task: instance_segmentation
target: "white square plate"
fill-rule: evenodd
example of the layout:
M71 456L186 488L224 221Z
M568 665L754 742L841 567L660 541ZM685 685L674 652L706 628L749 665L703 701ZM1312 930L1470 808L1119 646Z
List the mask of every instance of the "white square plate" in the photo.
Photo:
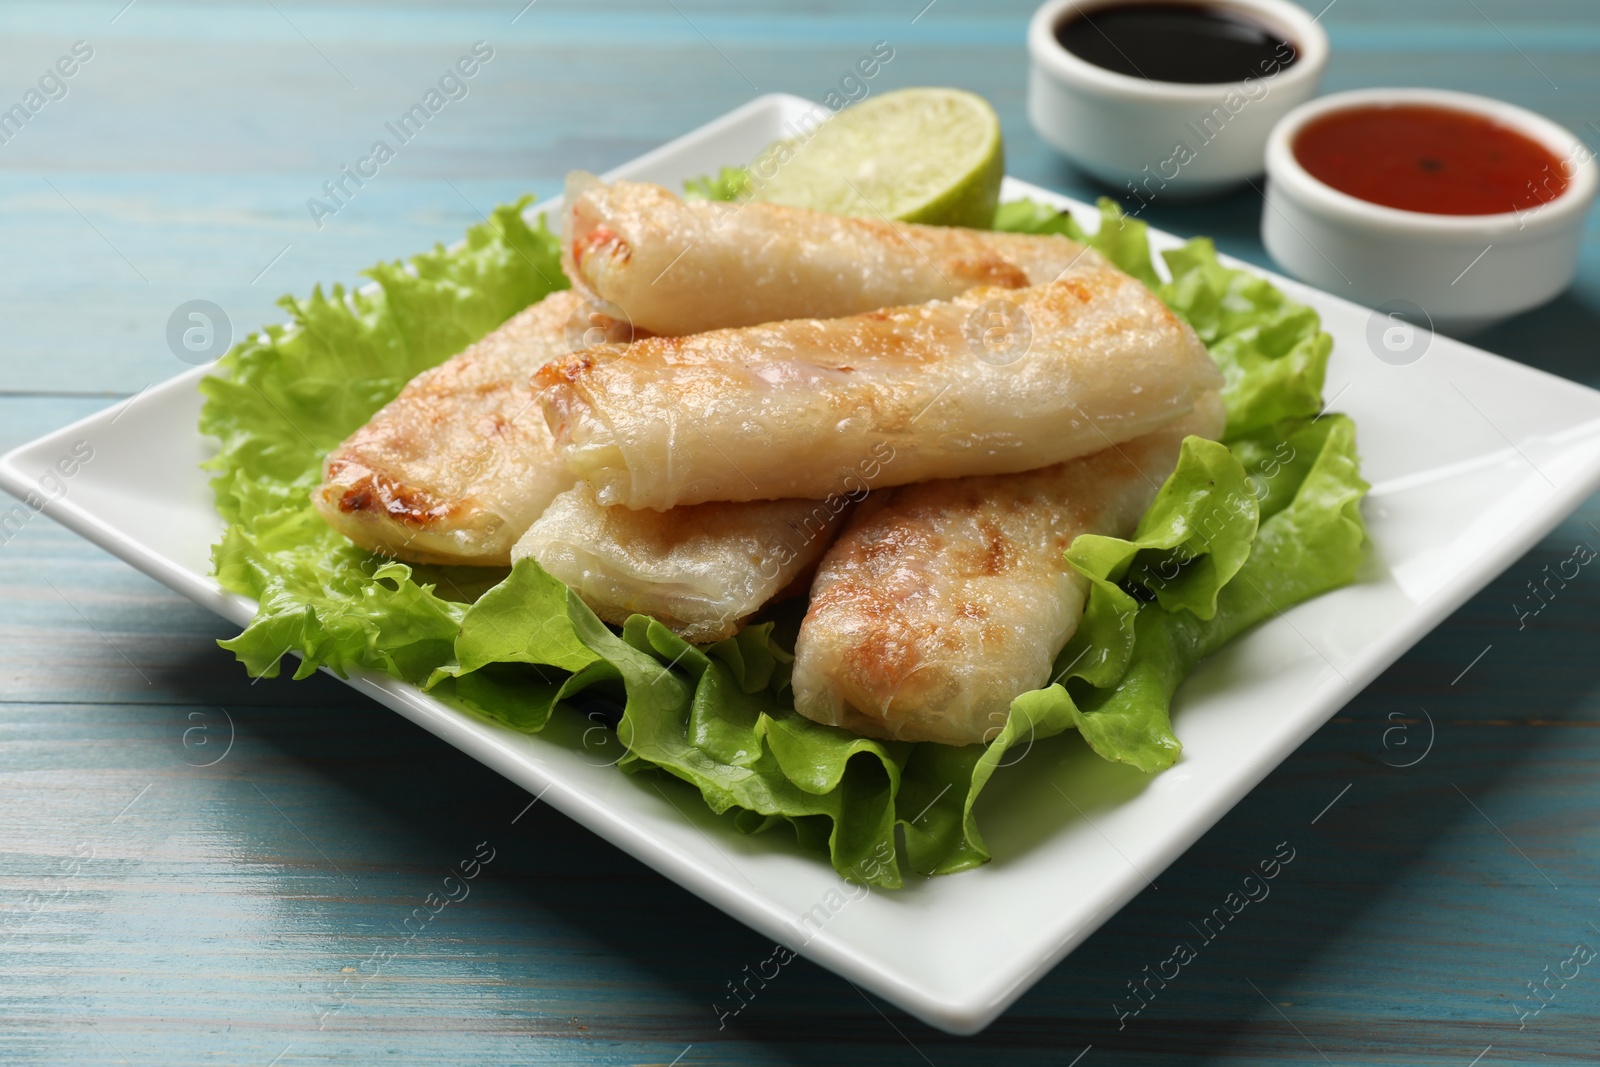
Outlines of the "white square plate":
M977 871L913 883L901 892L867 892L844 883L823 860L799 852L780 832L745 838L686 796L647 787L577 749L474 720L385 675L356 675L349 684L438 735L731 915L942 1029L963 1034L980 1030L1176 858L1331 715L1434 626L1573 511L1600 483L1600 393L1441 337L1412 365L1392 366L1372 354L1368 310L1271 274L1273 283L1316 309L1336 341L1326 394L1357 421L1364 475L1375 485L1365 506L1373 542L1363 581L1295 608L1230 645L1195 673L1178 695L1173 718L1185 752L1176 766L1154 777L1102 762L1071 736L1044 743L991 784L979 812L996 859ZM94 456L44 508L52 517L165 584L242 626L255 604L221 589L209 575L209 548L223 531L200 464L210 449L197 430L201 368L0 458L0 485L17 495L39 491L39 478L80 439L93 445ZM678 187L684 179L751 158L812 104L792 96L764 96L612 173ZM1092 208L1008 179L1005 198L1026 196L1068 207L1094 226ZM1158 250L1179 239L1152 232Z

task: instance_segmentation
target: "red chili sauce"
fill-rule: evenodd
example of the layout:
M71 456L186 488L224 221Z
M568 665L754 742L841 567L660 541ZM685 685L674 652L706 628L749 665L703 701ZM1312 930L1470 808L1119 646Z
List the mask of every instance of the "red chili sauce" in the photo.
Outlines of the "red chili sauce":
M1543 145L1482 115L1423 104L1360 107L1328 113L1303 127L1291 146L1296 159L1312 176L1342 192L1374 204L1416 212L1445 215L1489 215L1529 209L1552 200L1567 188L1568 180L1563 162Z

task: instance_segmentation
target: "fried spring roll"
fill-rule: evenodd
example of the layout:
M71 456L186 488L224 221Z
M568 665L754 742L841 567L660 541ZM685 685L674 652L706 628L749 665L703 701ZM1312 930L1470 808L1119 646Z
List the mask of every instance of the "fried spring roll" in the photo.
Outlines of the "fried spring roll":
M561 454L575 474L593 487L601 504L660 509L711 500L820 499L841 490L868 456L888 453L872 483L874 488L937 478L1022 471L1058 463L1150 432L1189 411L1199 394L1221 387L1221 376L1200 340L1145 287L1089 251L1056 282L1017 291L977 289L958 298L831 320L808 319L586 349L545 366L534 378Z
M1083 254L1083 246L1064 237L1002 233L851 218L774 204L685 201L659 186L625 181L607 185L587 173L573 172L567 183L563 253L567 275L624 310L638 328L659 334L676 335L804 317L838 317L886 307L952 298L978 285L1014 288L1051 281Z
M734 635L742 621L784 593L803 590L803 583L836 535L849 502L842 498L827 502L790 500L743 503L707 503L660 512L601 507L588 487L580 483L557 497L512 549L513 560L533 556L546 571L572 589L605 621L620 625L634 612L653 616L690 642L704 643Z
M412 562L507 566L511 547L550 501L575 480L556 455L550 431L535 401L528 377L539 367L571 349L567 326L585 299L574 291L561 291L520 312L475 345L412 380L401 393L326 458L323 482L312 493L313 503L329 524L361 547Z
M1062 556L1080 532L1129 537L1175 464L1185 435L1220 437L1225 421L1218 393L1202 396L1193 413L1148 436L1067 463L1019 474L928 482L891 491L874 511L863 509L821 562L795 649L793 684L796 710L811 719L873 737L963 745L989 741L999 732L1014 697L1048 684L1054 659L1077 629L1089 585Z

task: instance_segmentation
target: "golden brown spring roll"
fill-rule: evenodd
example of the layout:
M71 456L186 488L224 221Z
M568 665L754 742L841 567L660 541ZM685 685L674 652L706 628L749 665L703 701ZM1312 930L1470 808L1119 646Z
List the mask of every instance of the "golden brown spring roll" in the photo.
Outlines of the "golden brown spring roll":
M412 380L401 393L325 459L323 482L312 493L313 503L329 524L361 547L406 561L448 564L509 565L511 546L555 496L575 481L558 457L548 426L536 403L529 376L546 362L570 351L569 326L586 298L571 290L558 292L519 313L476 344Z
M585 349L545 366L535 377L563 460L605 505L660 509L711 500L820 499L840 489L866 458L887 449L895 458L882 464L873 488L940 478L1030 470L1091 453L1152 431L1188 412L1200 394L1221 387L1221 376L1199 338L1145 287L1090 251L1054 283L1015 291L978 288L958 298L837 319L807 319Z
M1217 392L1200 397L1191 414L1153 433L1080 459L1027 473L926 482L883 493L875 508L864 507L820 564L796 646L793 679L796 710L811 719L873 737L963 745L990 741L1004 724L1013 698L1049 683L1052 664L1078 626L1089 584L1063 558L1068 545L1082 532L1129 537L1177 461L1184 436L1220 437L1225 419Z
M660 186L623 181L607 185L588 173L574 172L568 179L565 203L564 268L574 281L621 307L637 327L657 334L676 335L804 317L838 318L879 308L952 298L979 284L1014 288L1051 281L1083 254L1083 246L1062 236L1016 234L851 218L775 204L685 201Z
M698 504L660 512L601 507L588 487L580 483L557 497L511 551L513 559L533 556L546 571L578 593L602 620L619 625L634 613L652 615L687 640L701 644L734 635L743 621L808 577L836 535L849 502L846 497L824 502L795 500Z

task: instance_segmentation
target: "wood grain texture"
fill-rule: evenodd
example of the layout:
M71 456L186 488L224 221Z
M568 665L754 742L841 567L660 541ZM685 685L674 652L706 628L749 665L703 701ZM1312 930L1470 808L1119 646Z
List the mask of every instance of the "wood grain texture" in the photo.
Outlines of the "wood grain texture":
M26 1064L590 1063L595 1064L1072 1064L1186 1064L1426 1064L1595 1063L1600 1053L1600 971L1587 967L1533 1017L1526 983L1558 969L1578 941L1599 947L1600 658L1595 655L1600 589L1587 573L1520 631L1511 606L1526 581L1581 540L1600 548L1600 501L1593 501L1368 688L1171 868L979 1038L939 1035L800 960L722 1030L710 1004L772 948L757 936L542 806L505 781L329 678L252 683L215 643L230 627L40 517L0 550L0 1062ZM993 99L1006 129L1010 173L1084 197L1099 194L1031 134L1024 115L1023 2L805 2L758 10L731 0L617 3L518 2L455 4L190 4L102 0L0 7L0 99L10 101L75 40L92 41L96 56L0 156L0 449L13 446L183 369L164 344L166 316L184 299L216 300L241 331L277 317L275 297L456 236L482 209L524 191L554 193L568 167L607 168L769 89L820 97L873 40L897 48L878 85L961 84ZM1324 16L1335 46L1327 88L1406 83L1483 91L1536 109L1600 142L1600 13L1589 0L1337 0ZM303 202L468 45L482 38L497 54L460 101L319 231ZM1591 220L1579 282L1565 297L1478 338L1486 348L1600 386L1600 225ZM1251 906L1121 1030L1112 1005L1160 961L1282 840L1297 852L1267 900ZM1258 194L1246 190L1215 202L1151 204L1149 221L1261 263ZM401 924L481 842L496 851L466 898L402 941ZM372 974L378 948L398 954Z

